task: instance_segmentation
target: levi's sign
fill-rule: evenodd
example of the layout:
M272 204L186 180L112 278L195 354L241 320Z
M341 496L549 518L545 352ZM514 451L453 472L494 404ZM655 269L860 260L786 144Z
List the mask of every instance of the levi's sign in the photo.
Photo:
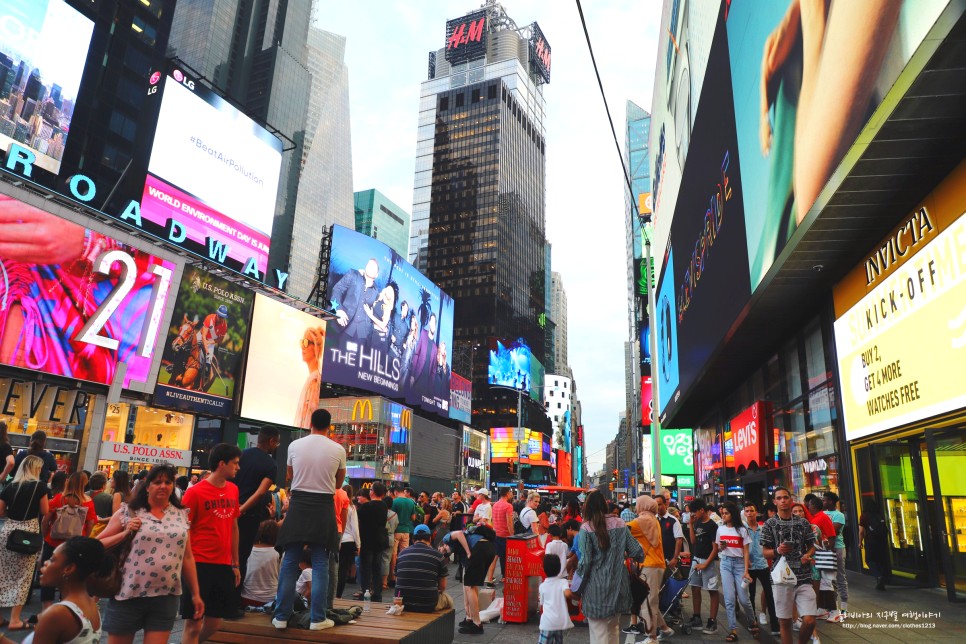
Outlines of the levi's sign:
M734 452L735 468L748 470L752 465L759 467L763 466L762 450L764 443L761 439L767 423L768 403L758 401L731 420L731 430Z

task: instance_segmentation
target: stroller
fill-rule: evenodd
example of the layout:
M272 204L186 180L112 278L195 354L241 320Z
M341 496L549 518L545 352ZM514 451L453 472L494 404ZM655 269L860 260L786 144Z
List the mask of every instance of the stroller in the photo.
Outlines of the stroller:
M681 596L690 584L691 576L691 553L682 553L678 567L666 578L664 585L661 589L659 599L659 608L668 624L680 626L682 633L689 636L692 631L692 626L681 618Z

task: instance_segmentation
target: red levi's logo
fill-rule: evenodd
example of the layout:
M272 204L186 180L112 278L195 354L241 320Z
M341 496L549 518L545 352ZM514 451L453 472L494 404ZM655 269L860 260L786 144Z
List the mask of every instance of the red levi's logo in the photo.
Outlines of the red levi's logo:
M737 535L727 535L721 534L720 539L722 549L727 548L736 548L741 549L743 546L743 538Z
M747 470L753 464L758 467L764 466L765 462L762 456L764 444L761 438L767 430L769 407L768 403L758 401L731 420L731 429L734 452L734 464L735 468L743 467Z

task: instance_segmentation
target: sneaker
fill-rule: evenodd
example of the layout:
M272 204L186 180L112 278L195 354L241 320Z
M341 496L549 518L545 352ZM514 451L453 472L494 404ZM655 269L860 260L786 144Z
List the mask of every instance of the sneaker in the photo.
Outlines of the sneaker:
M821 640L817 634L813 634L811 638L811 640L812 644L821 644Z
M674 629L668 628L659 630L657 640L664 640L669 638L675 634Z
M639 624L630 624L622 629L621 632L625 634L640 635Z
M699 615L693 616L688 624L690 626L693 628L701 628L702 624L702 621Z
M706 625L702 631L705 634L712 634L716 632L718 627L715 619L711 619L709 618Z
M464 620L460 621L457 625L458 627L462 627L473 623L472 620L468 619L469 618L464 618Z
M649 636L644 640L643 644L657 644L658 640Z
M491 581L485 581L483 585L484 588L491 589L495 589L495 583Z
M800 631L800 630L802 623L801 617L793 621L792 626L793 631Z
M484 633L484 629L481 623L479 626L472 622L469 625L463 626L458 629L458 632L462 634L476 635L480 635Z
M322 630L334 627L335 625L334 620L326 619L320 622L310 622L309 630L317 631Z
M832 623L840 623L845 619L843 614L838 610L832 610L826 617L826 621Z
M287 621L280 620L273 618L272 623L273 627L279 630L283 630L287 629L288 623Z
M770 634L774 637L779 637L782 635L781 634L780 630L772 630Z
M816 619L819 620L827 621L831 613L827 610L820 610L816 616Z
M758 618L759 624L762 625L766 625L768 622L768 617L765 612L760 612Z

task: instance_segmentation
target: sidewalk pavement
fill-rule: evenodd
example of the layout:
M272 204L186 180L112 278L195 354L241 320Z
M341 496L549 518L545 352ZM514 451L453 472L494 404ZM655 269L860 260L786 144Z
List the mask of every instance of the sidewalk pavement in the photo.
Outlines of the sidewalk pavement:
M861 644L865 642L888 644L895 642L966 642L966 607L947 602L945 590L890 587L885 593L874 589L874 578L849 571L849 607L851 617L841 624L819 623L817 630L822 644ZM539 637L539 617L534 614L526 624L484 623L484 635L464 635L456 632L454 641L462 643L536 644ZM687 637L678 628L670 642L685 644L697 642L721 642L727 634L723 601L719 611L717 633L707 635L696 629ZM462 586L454 580L455 566L451 566L448 589L456 607L456 623L464 619ZM566 633L565 640L568 644L589 644L589 632L586 626L579 625ZM24 610L24 617L37 613L40 607L39 592L34 592L34 598ZM177 620L169 642L176 644L182 640L183 620ZM621 634L621 644L643 643L644 636L634 638ZM763 626L760 641L764 644L775 644L775 640ZM685 619L691 616L691 599L685 599L682 604ZM747 630L739 629L740 642L753 642ZM26 633L9 633L8 637L18 642L24 639ZM702 618L707 622L708 598L704 597ZM346 598L356 589L351 582L346 589ZM629 616L622 616L621 627L629 622ZM140 632L134 642L143 642ZM101 603L102 616L107 601ZM501 594L501 586L497 585L497 594ZM2 616L7 617L9 612L5 610Z

